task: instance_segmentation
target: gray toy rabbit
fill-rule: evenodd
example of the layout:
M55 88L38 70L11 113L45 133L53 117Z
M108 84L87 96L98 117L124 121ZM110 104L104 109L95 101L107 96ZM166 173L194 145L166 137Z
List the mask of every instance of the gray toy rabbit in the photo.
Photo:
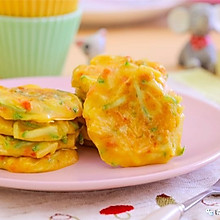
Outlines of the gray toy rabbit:
M220 31L220 4L213 5L206 3L195 3L188 8L184 7L179 7L174 9L169 13L168 18L168 24L171 29L179 33L187 31L191 32L191 38L184 47L181 52L179 58L179 64L187 68L202 67L210 71L211 72L215 73L215 69L217 60L217 53L214 44L213 44L209 35L210 31L213 30Z

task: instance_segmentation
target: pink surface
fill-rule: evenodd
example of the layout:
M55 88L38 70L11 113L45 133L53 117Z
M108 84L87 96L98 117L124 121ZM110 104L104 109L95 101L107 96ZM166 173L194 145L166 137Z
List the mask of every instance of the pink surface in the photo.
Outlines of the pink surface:
M220 108L201 100L181 93L183 97L184 112L185 116L182 144L186 147L184 155L173 159L166 164L154 165L150 165L141 167L125 168L112 168L101 161L96 149L86 148L79 149L79 161L74 165L56 171L37 174L19 174L11 173L0 169L0 186L4 187L34 190L57 191L72 191L95 190L128 186L152 182L161 180L173 177L193 171L216 159L220 156ZM46 87L62 89L69 91L73 91L70 84L71 80L69 77L44 77L27 78L0 80L0 85L9 87L27 84L37 84Z

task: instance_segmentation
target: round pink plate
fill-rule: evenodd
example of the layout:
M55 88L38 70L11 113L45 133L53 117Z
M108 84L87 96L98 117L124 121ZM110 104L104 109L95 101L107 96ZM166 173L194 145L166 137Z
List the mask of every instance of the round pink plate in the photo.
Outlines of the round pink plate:
M98 190L112 188L129 186L157 181L170 178L190 172L203 166L216 159L220 156L220 108L207 102L181 92L183 99L183 104L185 108L184 112L185 116L182 143L186 149L183 155L172 159L167 164L151 165L141 167L123 168L114 168L107 165L100 159L96 149L86 148L82 148L78 150L79 154L79 161L73 165L56 171L36 174L23 174L11 173L4 170L0 170L0 186L4 187L31 190L56 191L75 191ZM71 81L70 77L34 77L30 78L21 78L0 80L0 85L9 87L27 84L36 84L44 87L61 89L69 91L75 91L71 87Z

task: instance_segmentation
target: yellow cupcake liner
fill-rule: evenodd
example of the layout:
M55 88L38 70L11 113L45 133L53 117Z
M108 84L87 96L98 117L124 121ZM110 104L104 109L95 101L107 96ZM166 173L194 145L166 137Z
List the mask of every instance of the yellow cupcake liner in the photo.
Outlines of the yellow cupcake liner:
M78 4L78 0L0 0L0 15L14 16L23 17L39 17L52 16L61 15L73 12L77 9Z

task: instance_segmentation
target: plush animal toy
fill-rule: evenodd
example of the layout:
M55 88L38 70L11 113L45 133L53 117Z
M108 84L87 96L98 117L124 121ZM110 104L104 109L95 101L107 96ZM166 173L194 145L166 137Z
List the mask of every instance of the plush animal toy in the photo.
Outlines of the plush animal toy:
M183 7L178 7L174 9L169 13L168 18L168 24L171 29L175 31L180 33L188 31L191 35L189 40L182 50L179 57L179 64L187 68L202 67L210 71L211 72L215 73L216 64L217 60L217 54L216 49L209 35L210 31L213 30L220 31L220 4L212 5L208 3L193 3L189 8Z
M88 62L94 57L97 55L102 54L105 52L106 40L106 29L102 28L95 33L85 38L79 39L76 40L76 44L81 48L83 52L88 58Z

